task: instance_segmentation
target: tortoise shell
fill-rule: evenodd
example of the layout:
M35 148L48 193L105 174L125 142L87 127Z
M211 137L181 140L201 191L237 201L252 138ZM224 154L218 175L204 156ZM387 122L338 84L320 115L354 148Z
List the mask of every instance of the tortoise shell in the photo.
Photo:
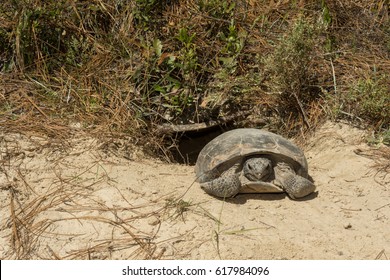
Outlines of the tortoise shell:
M251 128L241 128L226 132L218 136L208 143L199 153L195 168L196 177L196 181L200 183L204 183L216 178L235 164L242 164L247 158L257 156L263 156L271 159L273 165L279 162L285 162L290 164L298 175L308 178L308 168L307 161L301 149L290 141L281 136L264 130Z

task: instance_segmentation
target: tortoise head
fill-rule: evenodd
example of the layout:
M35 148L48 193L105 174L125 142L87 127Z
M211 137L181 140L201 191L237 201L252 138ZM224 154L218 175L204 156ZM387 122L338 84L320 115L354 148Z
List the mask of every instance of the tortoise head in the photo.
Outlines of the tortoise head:
M271 176L272 172L272 165L271 161L267 158L261 157L253 157L246 160L245 161L243 165L243 171L244 175L248 180L253 181L265 181Z

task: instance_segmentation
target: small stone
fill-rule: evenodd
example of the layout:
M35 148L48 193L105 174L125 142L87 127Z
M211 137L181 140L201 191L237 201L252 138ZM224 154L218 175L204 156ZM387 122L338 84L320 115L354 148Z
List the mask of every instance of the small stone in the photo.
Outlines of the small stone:
M148 224L154 226L159 224L160 223L160 219L159 221L158 217L152 216L154 217L150 217L148 221Z
M349 223L347 224L345 224L344 227L346 229L351 229L352 227L353 226Z

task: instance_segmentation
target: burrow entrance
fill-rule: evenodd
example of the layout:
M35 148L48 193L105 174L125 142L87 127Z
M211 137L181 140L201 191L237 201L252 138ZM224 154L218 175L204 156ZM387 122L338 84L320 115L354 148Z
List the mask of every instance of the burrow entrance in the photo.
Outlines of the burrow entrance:
M223 125L211 128L206 130L198 131L184 132L179 135L176 135L176 145L169 149L172 154L174 161L182 164L195 165L197 159L200 152L204 146L216 137L225 132L234 128L234 125Z

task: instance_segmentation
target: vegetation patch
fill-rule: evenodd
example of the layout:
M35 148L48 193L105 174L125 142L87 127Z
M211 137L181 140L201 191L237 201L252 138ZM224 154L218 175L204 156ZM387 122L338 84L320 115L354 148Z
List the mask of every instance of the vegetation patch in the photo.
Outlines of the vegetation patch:
M140 0L128 1L57 1L25 0L21 1L3 1L0 7L0 111L1 125L8 129L35 131L57 135L56 127L64 128L76 122L93 133L130 136L153 151L166 150L167 145L157 130L163 125L183 125L205 123L235 116L239 112L252 112L247 119L234 118L235 125L257 127L260 122L271 130L290 136L312 130L327 117L347 119L385 136L389 128L390 43L389 14L387 1L329 1L325 0L301 1L223 1L203 0L169 1Z

